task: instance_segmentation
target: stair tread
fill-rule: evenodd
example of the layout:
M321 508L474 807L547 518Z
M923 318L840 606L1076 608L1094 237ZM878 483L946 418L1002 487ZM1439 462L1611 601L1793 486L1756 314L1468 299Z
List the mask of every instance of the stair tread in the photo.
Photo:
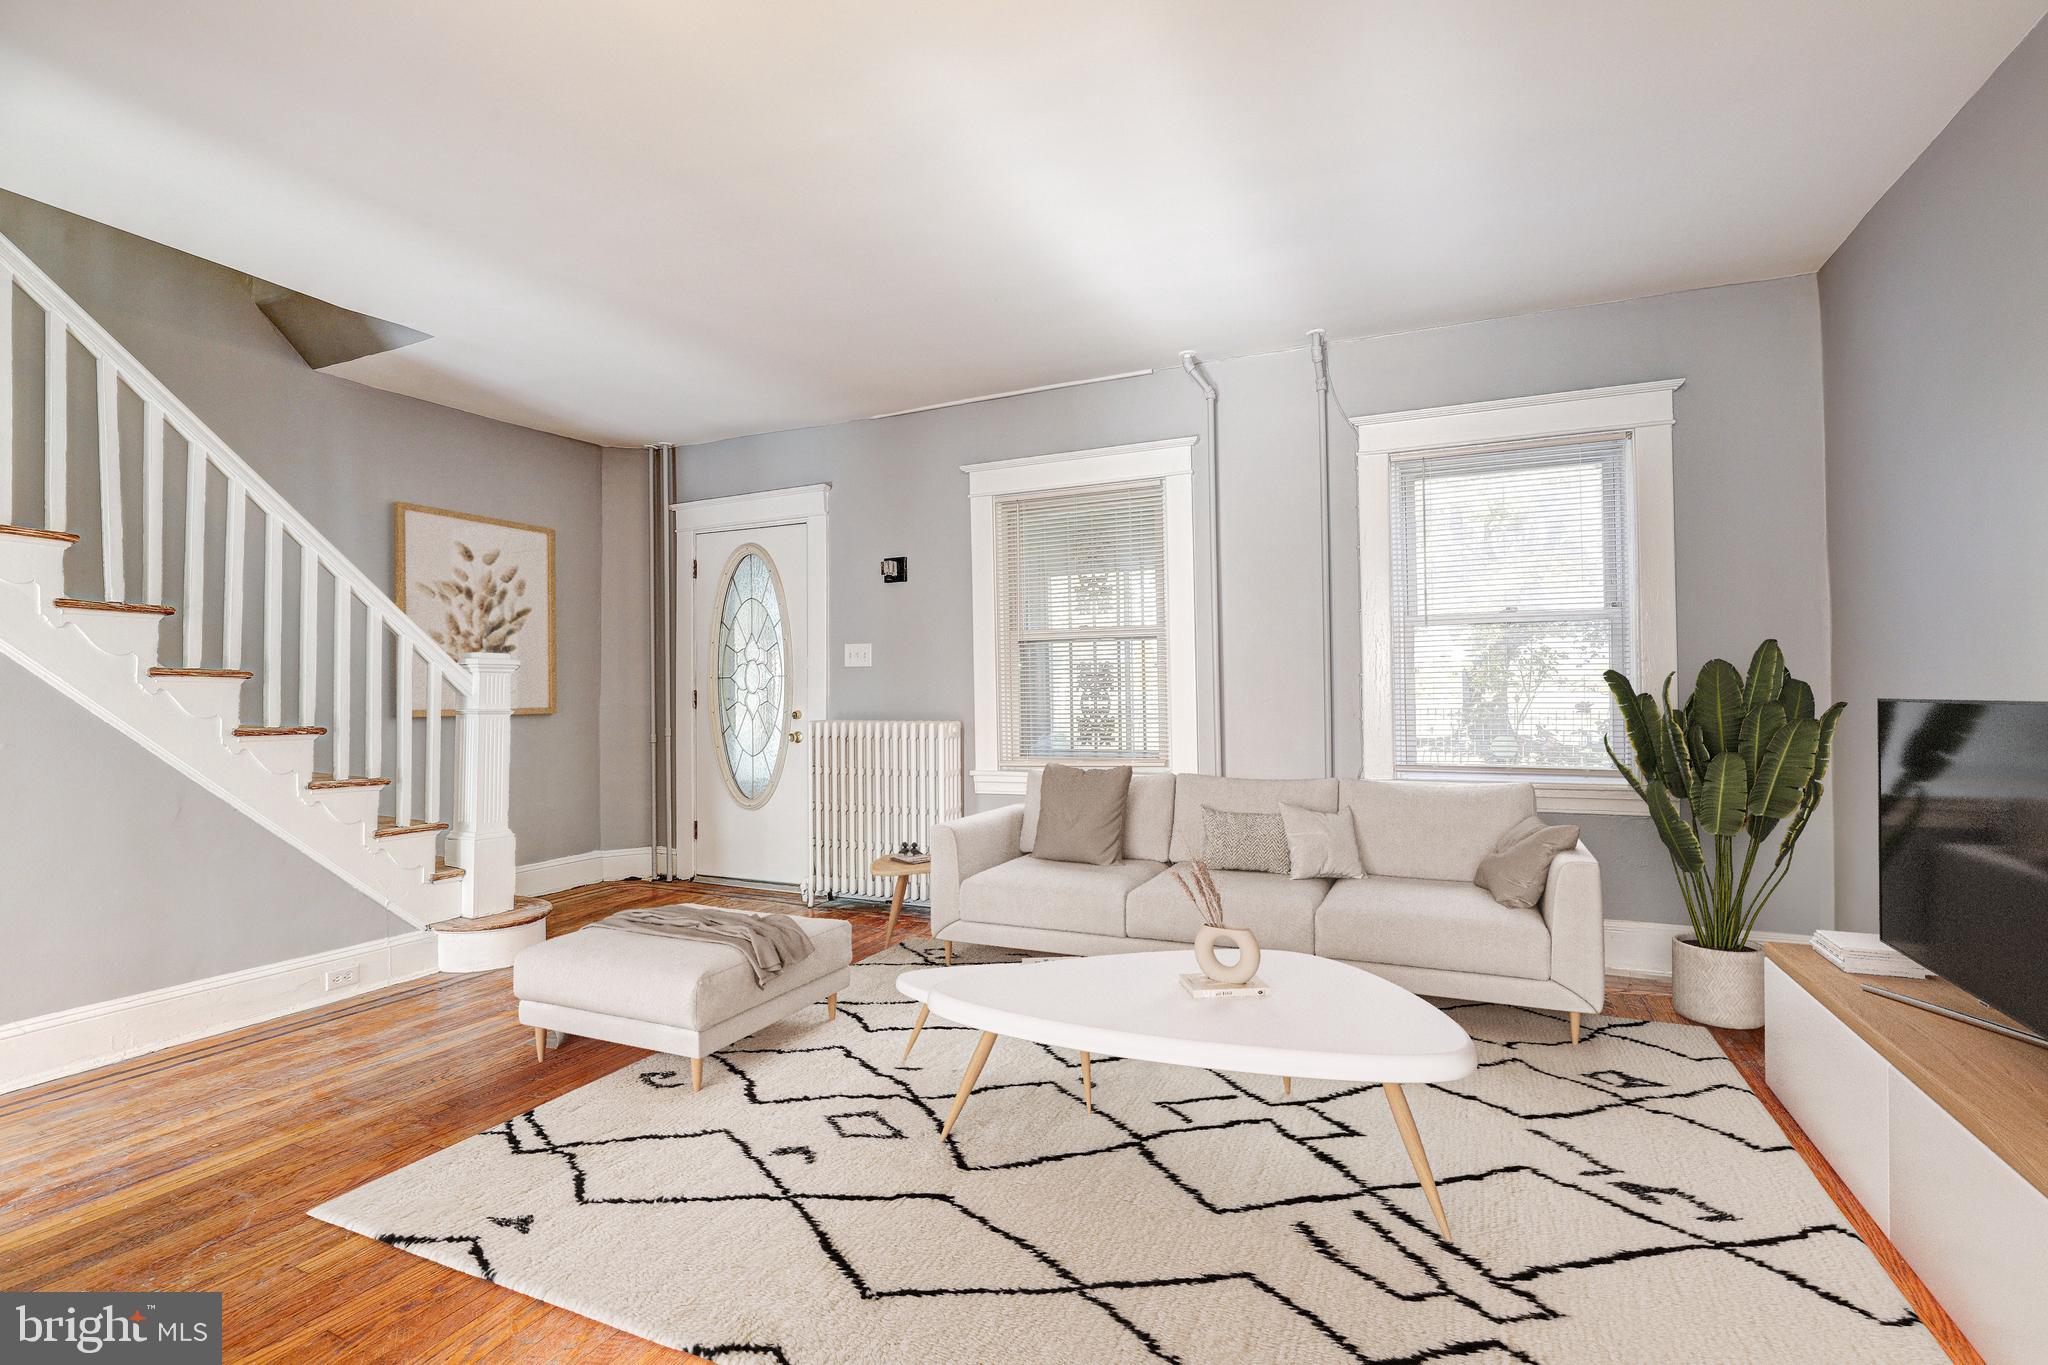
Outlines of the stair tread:
M175 615L175 608L154 604L100 601L62 597L53 600L52 605L57 608L66 609L166 616Z
M151 677L185 677L235 679L245 680L254 678L253 672L247 670L161 667L153 667L147 672Z
M330 774L315 772L306 784L308 790L380 787L390 785L390 779L366 777L337 778Z
M543 899L527 897L515 897L513 909L485 916L438 921L431 926L434 931L448 933L480 932L495 929L514 927L545 918L551 910L551 903Z
M452 865L443 860L437 860L436 868L431 876L431 880L437 882L461 878L466 876L466 869Z
M9 525L0 525L0 535L10 535L28 538L45 539L62 542L68 545L77 543L80 538L77 534L44 529Z
M411 822L400 826L393 817L380 815L375 837L379 838L400 836L431 831L447 830L450 826L447 822Z
M327 733L326 728L317 726L302 726L298 727L238 727L233 733L238 737L320 736Z

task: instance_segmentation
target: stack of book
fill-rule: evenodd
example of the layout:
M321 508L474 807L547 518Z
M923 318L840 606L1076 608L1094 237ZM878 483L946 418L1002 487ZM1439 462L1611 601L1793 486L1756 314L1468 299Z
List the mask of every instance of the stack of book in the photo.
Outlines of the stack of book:
M1896 950L1884 944L1877 934L1830 930L1813 932L1812 943L1818 952L1839 968L1851 974L1914 978L1926 978L1932 974Z

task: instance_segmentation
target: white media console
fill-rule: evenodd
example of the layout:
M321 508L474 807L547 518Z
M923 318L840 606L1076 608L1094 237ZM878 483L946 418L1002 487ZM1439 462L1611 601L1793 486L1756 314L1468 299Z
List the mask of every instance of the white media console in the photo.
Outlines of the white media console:
M1768 1085L1979 1351L1992 1363L2048 1360L2048 1051L1860 990L1864 980L1980 1016L1994 1013L1947 982L1852 977L1806 945L1772 943L1766 947L1766 1073Z

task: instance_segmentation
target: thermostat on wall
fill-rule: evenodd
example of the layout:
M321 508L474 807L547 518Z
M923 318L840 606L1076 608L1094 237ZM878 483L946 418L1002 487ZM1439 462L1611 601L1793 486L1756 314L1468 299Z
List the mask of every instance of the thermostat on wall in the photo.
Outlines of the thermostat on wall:
M882 580L885 584L905 582L908 578L907 557L898 556L881 559L880 563Z

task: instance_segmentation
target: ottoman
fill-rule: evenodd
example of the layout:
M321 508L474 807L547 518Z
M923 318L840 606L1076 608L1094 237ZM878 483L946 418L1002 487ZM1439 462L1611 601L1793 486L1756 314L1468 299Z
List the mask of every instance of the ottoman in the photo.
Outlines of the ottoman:
M851 926L844 920L789 917L808 936L815 951L809 957L784 968L761 988L738 950L721 944L591 928L552 938L522 950L513 965L519 1022L535 1029L537 1056L545 1061L548 1031L596 1038L691 1058L692 1090L702 1088L702 1058L812 1004L825 1002L829 1017L836 1016L836 994L850 982Z

